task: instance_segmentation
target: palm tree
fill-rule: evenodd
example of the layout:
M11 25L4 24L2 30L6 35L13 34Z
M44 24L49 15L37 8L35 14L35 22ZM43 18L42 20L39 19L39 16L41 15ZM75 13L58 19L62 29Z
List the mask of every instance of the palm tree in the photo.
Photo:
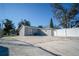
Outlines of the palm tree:
M55 16L59 21L61 26L64 28L69 28L69 24L72 19L74 19L74 18L79 12L79 4L71 4L71 7L68 9L63 6L65 4L56 3L55 4L51 4L52 8L53 8L53 12Z

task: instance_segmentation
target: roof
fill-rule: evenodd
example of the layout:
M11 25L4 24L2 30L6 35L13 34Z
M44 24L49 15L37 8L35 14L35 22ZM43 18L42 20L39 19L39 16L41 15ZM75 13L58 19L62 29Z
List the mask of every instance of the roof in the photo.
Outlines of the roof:
M49 28L40 28L32 26L25 26L25 27L37 29L49 30L51 29ZM21 29L24 25L23 25L19 28L19 32Z

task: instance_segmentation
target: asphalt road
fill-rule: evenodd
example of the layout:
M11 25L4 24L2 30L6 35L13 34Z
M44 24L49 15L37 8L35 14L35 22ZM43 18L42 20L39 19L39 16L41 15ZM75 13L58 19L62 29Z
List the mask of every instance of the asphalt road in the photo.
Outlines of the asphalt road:
M34 46L31 44L20 41L16 40L12 40L2 39L0 41L0 56L55 56L49 52L35 46Z

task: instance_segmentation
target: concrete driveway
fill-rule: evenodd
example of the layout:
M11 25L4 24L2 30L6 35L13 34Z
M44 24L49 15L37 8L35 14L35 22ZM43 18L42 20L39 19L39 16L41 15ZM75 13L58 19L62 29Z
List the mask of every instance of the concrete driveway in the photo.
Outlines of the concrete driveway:
M65 40L57 40L59 41L55 40L48 42L43 43L39 44L41 43L36 44L36 45L41 47L51 52L58 54L62 56L79 56L79 39L77 40L75 39L71 40L67 40L63 39Z
M51 52L52 53L53 53L63 56L79 56L79 38L77 37L66 38L62 37L52 37L44 36L46 37L41 36L40 38L40 36L36 37L32 36L28 36L24 37L21 37L21 39L18 37L16 37L17 39L21 41L28 42L36 46L42 47L44 49Z
M10 51L10 55L30 55L35 56L33 55L38 56L36 55L40 56L38 55L43 56L43 55L50 56L48 55L57 56L79 56L79 46L78 48L79 44L79 38L66 38L60 37L62 38L58 37L54 37L42 36L17 36L19 37L14 37L9 39L9 37L7 38L3 38L3 39L0 43L2 43L0 45L3 46L7 47L11 50L8 51ZM9 44L6 43L10 42L9 43ZM8 40L4 40L6 39ZM4 42L5 41L5 44Z
M0 42L0 48L1 46L0 53L1 57L2 55L5 56L54 56L56 54L52 54L49 52L44 50L44 49L34 46L33 45L26 42L23 42L15 39L3 38L5 39L1 39Z

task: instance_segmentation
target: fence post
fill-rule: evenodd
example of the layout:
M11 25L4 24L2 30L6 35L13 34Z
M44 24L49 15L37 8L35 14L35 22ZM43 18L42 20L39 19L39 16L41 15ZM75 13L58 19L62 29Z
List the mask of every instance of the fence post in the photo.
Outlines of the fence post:
M53 29L51 28L50 27L51 31L51 36L53 36Z
M67 39L67 29L65 29L65 39Z

